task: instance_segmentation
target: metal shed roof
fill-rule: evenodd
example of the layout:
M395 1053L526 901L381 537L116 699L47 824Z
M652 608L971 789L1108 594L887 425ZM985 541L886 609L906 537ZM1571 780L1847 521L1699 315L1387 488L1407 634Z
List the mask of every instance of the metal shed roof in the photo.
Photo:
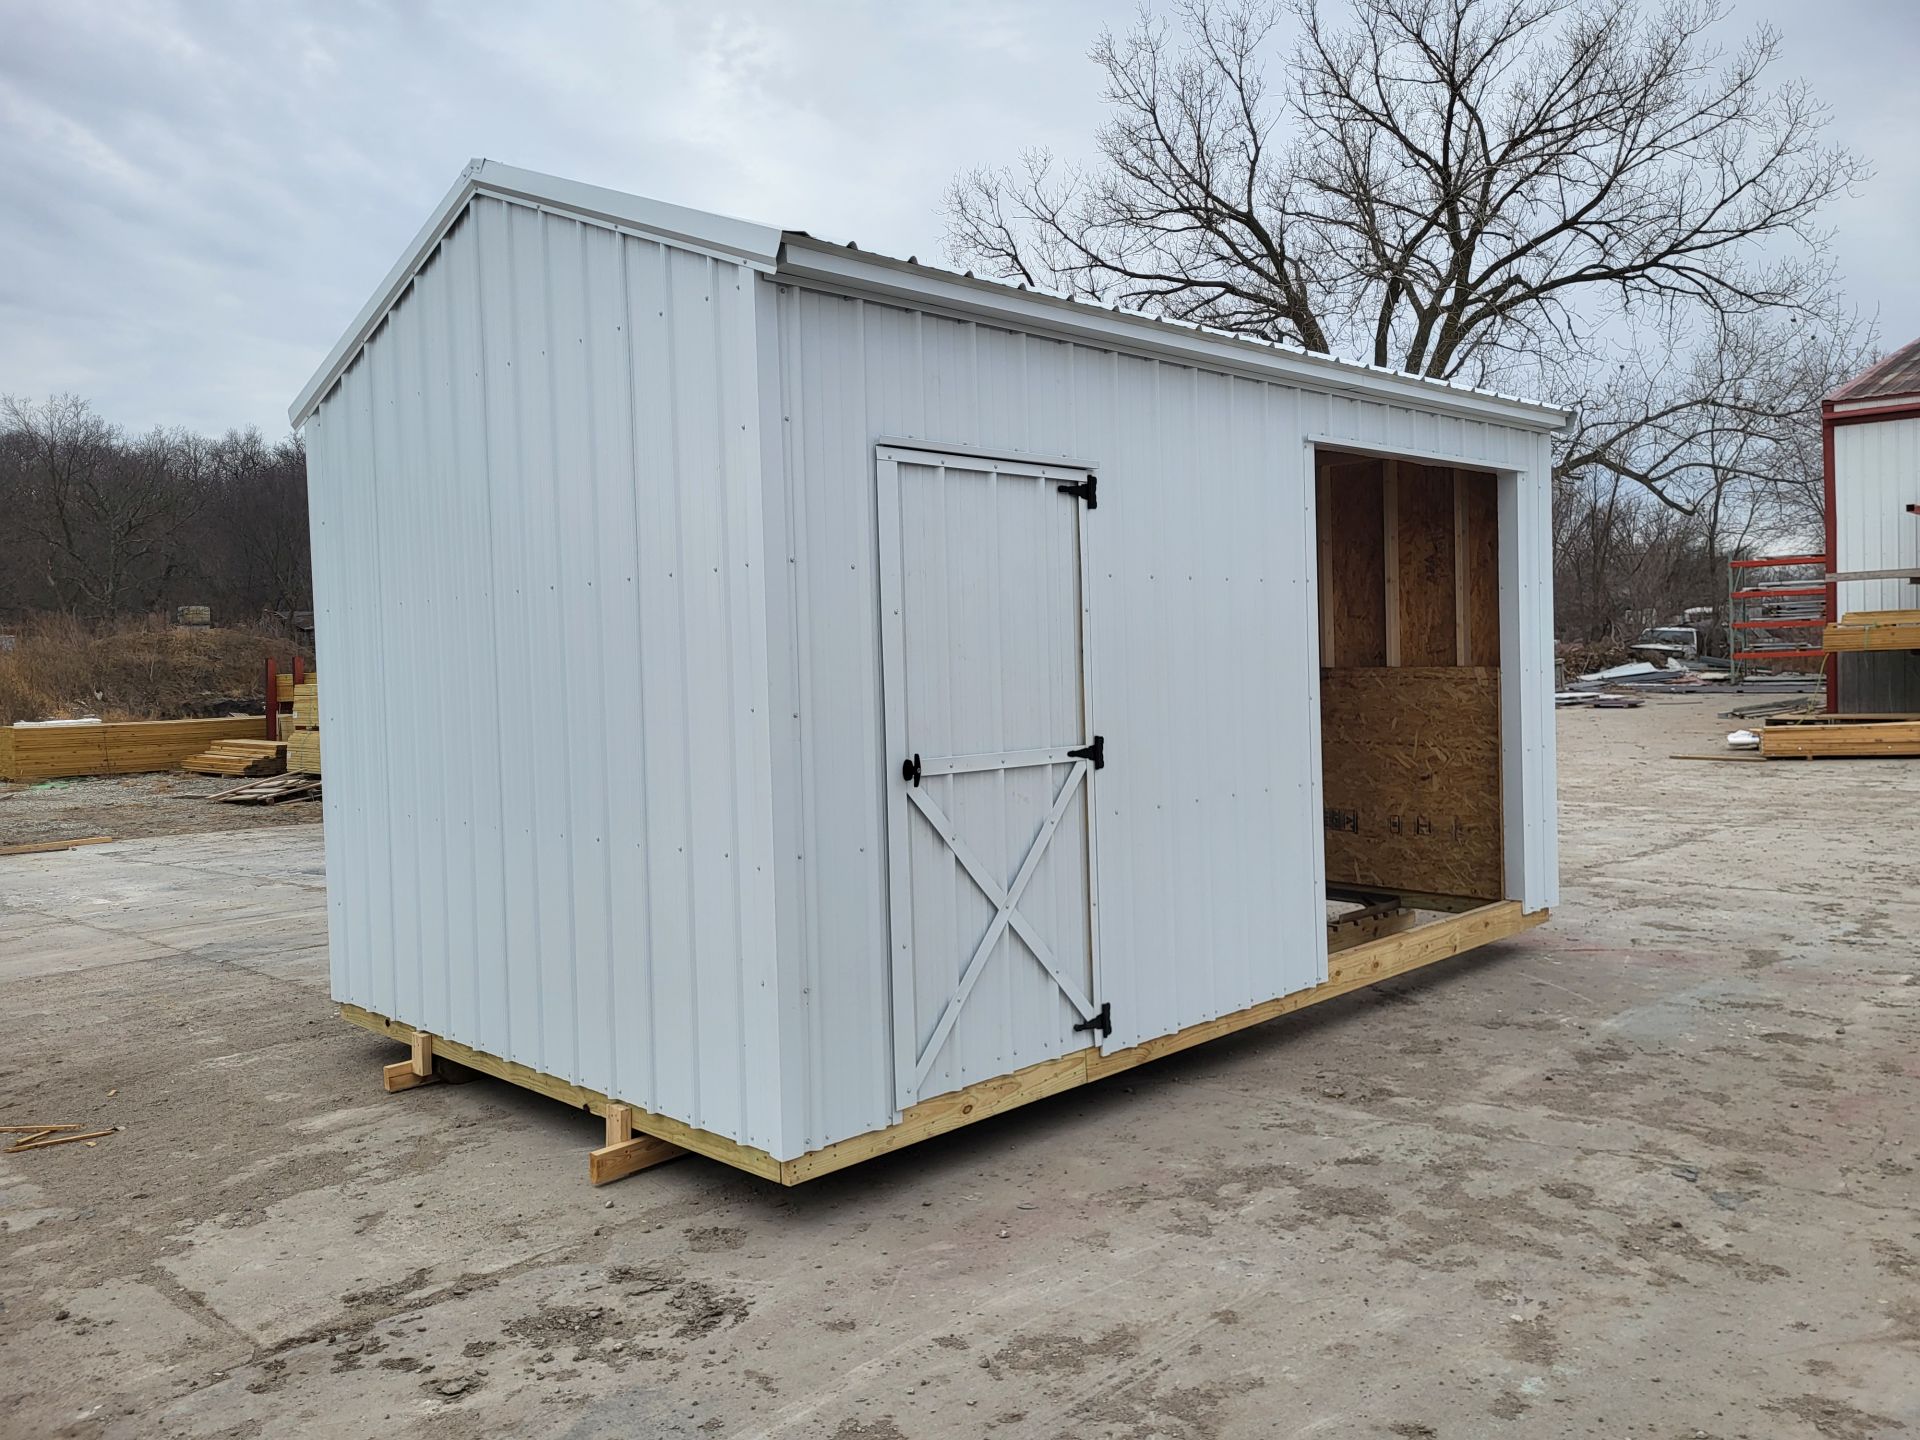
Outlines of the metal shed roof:
M1837 404L1920 395L1920 338L1895 351L1837 388L1826 397L1828 403Z
M290 422L297 427L310 418L475 196L486 194L669 242L774 275L960 313L992 315L1010 326L1153 353L1184 362L1246 370L1322 389L1362 393L1381 399L1542 430L1561 429L1571 416L1566 410L1537 401L1333 357L1305 349L1115 307L1105 307L1052 292L954 272L780 229L475 158L467 165L403 255L289 407Z

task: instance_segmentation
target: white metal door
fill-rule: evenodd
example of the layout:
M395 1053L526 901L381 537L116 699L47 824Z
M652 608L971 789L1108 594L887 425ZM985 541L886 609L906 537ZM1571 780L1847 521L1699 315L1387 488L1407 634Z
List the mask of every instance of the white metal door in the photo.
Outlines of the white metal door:
M896 1094L900 1107L1087 1046L1111 1028L1096 996L1090 773L1104 762L1104 742L1093 735L1086 666L1084 513L1095 503L1094 481L1085 469L877 447L884 692L890 764L889 886Z

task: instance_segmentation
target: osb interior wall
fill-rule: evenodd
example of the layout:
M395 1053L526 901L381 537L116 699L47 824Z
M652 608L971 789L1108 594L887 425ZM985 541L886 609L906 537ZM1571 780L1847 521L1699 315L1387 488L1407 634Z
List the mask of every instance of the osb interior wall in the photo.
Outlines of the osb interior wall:
M1500 769L1497 491L1492 473L1322 451L1317 461L1322 767L1328 885L1485 900L1502 899L1504 871Z

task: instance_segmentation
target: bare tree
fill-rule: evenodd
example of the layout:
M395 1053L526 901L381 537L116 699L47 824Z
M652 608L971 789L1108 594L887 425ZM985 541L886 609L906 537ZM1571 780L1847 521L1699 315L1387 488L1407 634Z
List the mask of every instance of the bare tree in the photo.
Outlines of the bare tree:
M280 616L311 606L311 577L304 445L297 433L269 446L256 430L232 431L209 447L209 503L193 535L194 575L201 586L201 597L231 619L254 619L264 611Z
M1819 209L1868 173L1860 159L1820 141L1827 115L1802 84L1768 85L1780 37L1762 27L1729 55L1713 41L1727 9L1712 0L1352 0L1350 23L1333 24L1319 0L1183 0L1171 26L1145 13L1125 36L1103 33L1092 50L1109 108L1093 166L1064 168L1045 152L959 177L947 193L948 246L955 261L998 277L1435 377L1518 388L1566 403L1578 417L1556 457L1556 562L1568 627L1597 639L1638 623L1637 616L1720 599L1728 554L1812 529L1819 513L1818 397L1866 360L1872 332L1839 310ZM1269 78L1287 21L1296 39Z
M1819 401L1828 391L1870 362L1874 333L1855 318L1797 311L1780 315L1710 313L1699 324L1700 335L1691 343L1671 325L1637 332L1615 349L1622 359L1576 365L1563 377L1563 387L1577 395L1574 424L1561 444L1557 467L1563 475L1597 469L1634 482L1656 501L1679 512L1704 514L1717 526L1737 497L1746 497L1790 528L1807 529L1822 512L1820 459L1818 451Z
M8 433L5 501L30 549L43 600L63 612L96 620L152 609L176 577L183 563L182 535L204 500L206 442L186 432L158 430L131 442L95 414L86 402L70 395L35 404L0 396L0 424Z
M1350 28L1331 28L1317 0L1272 6L1185 0L1179 33L1146 15L1123 38L1103 33L1093 50L1111 110L1092 169L1059 168L1046 153L1029 154L1021 171L982 169L958 179L948 193L948 242L955 260L995 275L1433 376L1485 381L1548 356L1596 351L1609 319L1635 311L1739 314L1818 307L1830 291L1825 235L1813 226L1820 205L1867 173L1858 158L1819 142L1826 116L1802 85L1764 86L1780 40L1765 28L1727 57L1708 38L1725 11L1715 0L1680 0L1643 13L1636 0L1355 0ZM1290 13L1301 33L1276 94L1262 60L1280 20Z
M1812 323L1791 314L1784 319L1721 316L1692 350L1671 349L1649 336L1603 374L1595 366L1580 382L1585 398L1561 450L1555 484L1554 529L1555 573L1562 629L1588 639L1631 638L1622 632L1693 606L1711 606L1723 617L1729 558L1817 550L1824 510L1819 404L1821 397L1872 360L1872 331L1856 322Z

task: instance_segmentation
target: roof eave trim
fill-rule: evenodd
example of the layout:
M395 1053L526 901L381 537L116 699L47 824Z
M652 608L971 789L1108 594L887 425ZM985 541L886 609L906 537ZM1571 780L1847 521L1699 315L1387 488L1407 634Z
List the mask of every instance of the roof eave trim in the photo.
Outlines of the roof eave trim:
M1225 366L1305 387L1400 403L1543 432L1562 430L1572 421L1572 412L1539 402L1498 395L1206 331L994 282L940 274L882 255L848 249L788 231L775 274L890 299L972 313L989 312L1017 326L1149 352L1186 363Z
M308 421L476 195L488 195L549 210L689 248L766 273L773 272L782 236L778 229L475 158L471 160L392 269L289 407L289 421L296 429Z
M476 176L483 162L477 159L468 164L399 259L289 407L289 423L296 429L304 424L397 299L474 193Z
M1861 403L1892 399L1920 393L1912 387L1894 391L1870 391L1865 388L1883 375L1898 368L1920 351L1920 340L1914 340L1890 352L1863 370L1842 382L1823 397L1823 404Z
M774 269L783 235L779 228L483 160L476 179L476 191L556 210L578 217L633 231L770 273Z

